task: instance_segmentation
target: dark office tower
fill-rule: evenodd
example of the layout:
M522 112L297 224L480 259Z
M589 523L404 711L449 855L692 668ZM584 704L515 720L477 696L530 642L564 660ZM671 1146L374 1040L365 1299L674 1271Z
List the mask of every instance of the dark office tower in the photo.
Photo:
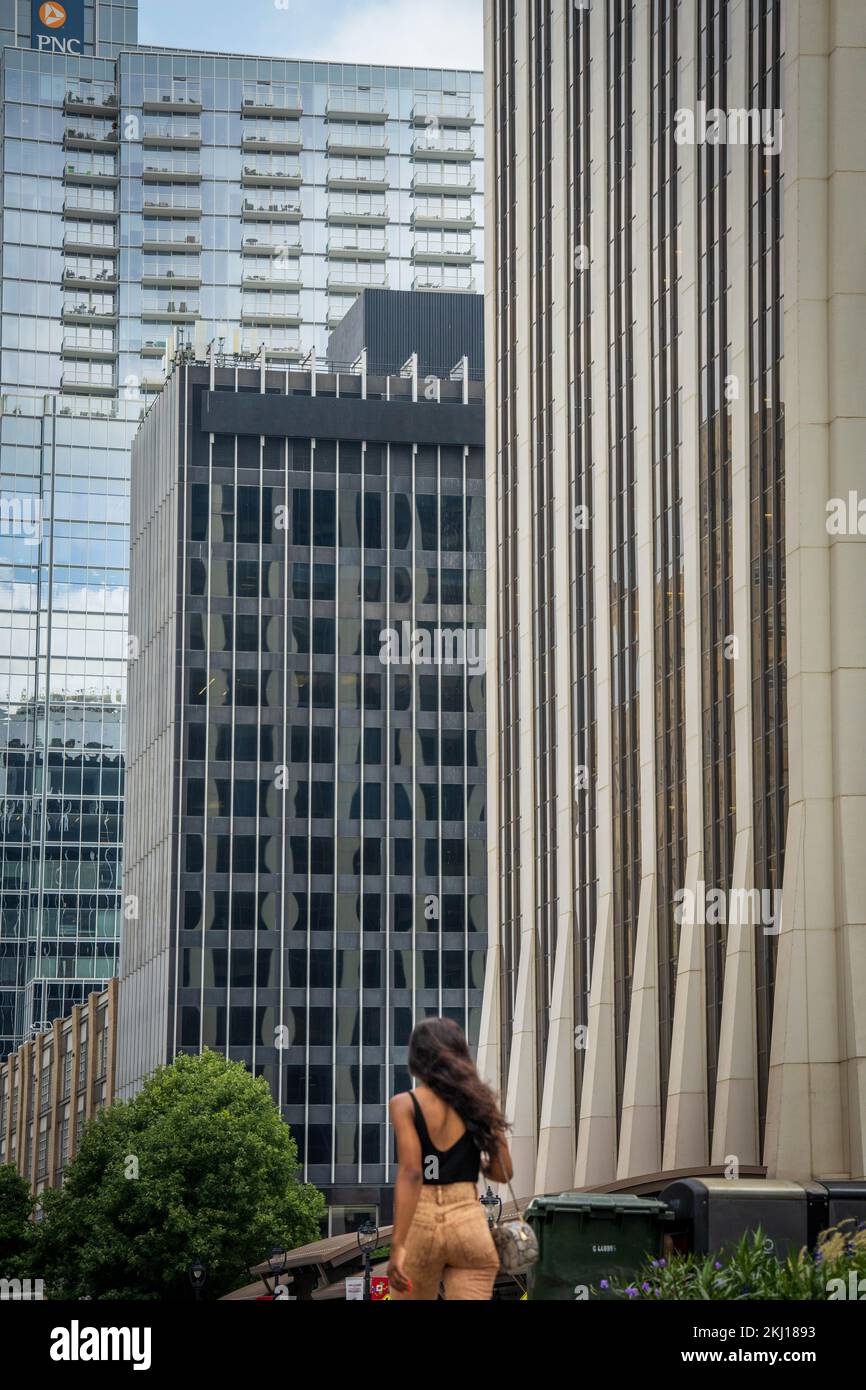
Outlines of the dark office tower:
M862 737L866 656L863 529L864 379L863 276L850 251L862 241L865 151L858 111L866 46L864 7L817 0L486 0L489 614L496 665L489 687L490 950L479 1051L483 1073L504 1087L520 1191L546 1192L737 1163L784 1178L863 1173L866 1150L866 989L862 828L866 791Z
M436 380L436 400L427 400L416 376L250 369L179 363L133 445L130 633L139 653L131 668L125 893L132 904L122 947L119 1094L131 1094L153 1067L180 1052L214 1048L265 1076L300 1145L306 1175L330 1194L335 1232L351 1210L386 1209L393 1170L386 1108L390 1093L407 1086L406 1045L413 1022L427 1015L449 1014L477 1041L485 944L484 509L482 386L472 375Z

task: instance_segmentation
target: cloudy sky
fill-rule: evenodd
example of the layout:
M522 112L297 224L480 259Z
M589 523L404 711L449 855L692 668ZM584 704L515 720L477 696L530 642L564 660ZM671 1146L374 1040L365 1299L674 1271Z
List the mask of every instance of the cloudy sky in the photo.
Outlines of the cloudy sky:
M482 68L482 0L239 0L139 0L139 38L142 43L285 57L326 59L337 61L470 68Z

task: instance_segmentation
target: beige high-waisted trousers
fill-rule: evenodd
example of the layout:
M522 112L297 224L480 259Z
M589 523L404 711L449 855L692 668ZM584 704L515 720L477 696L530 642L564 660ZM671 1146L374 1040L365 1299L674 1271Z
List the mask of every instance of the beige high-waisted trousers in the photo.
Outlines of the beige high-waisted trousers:
M391 1300L436 1300L441 1280L444 1284L445 1296L447 1300L490 1300L499 1262L483 1208L479 1202L475 1184L466 1182L447 1185L423 1185L406 1241L405 1271L412 1284L411 1292L399 1293L392 1288Z

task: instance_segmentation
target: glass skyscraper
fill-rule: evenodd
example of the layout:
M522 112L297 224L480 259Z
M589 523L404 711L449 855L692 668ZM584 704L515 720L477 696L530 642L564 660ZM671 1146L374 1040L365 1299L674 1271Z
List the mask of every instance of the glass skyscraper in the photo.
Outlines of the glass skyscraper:
M123 914L121 865L128 518L128 450L137 422L164 379L164 357L182 340L288 364L325 351L327 337L363 286L480 291L483 226L481 74L466 72L289 61L135 48L135 6L83 4L82 56L31 47L31 5L0 4L2 55L2 400L0 480L0 681L4 713L0 842L0 1050L3 1054L115 972Z

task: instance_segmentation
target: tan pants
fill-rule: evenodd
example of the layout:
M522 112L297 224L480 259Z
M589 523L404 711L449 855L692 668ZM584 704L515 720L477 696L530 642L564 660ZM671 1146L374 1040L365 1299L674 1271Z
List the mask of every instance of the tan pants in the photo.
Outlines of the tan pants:
M444 1283L446 1300L490 1300L499 1265L494 1243L474 1184L466 1182L442 1186L426 1185L422 1187L406 1242L405 1271L412 1284L411 1292L401 1294L392 1289L391 1300L435 1300L438 1296L440 1281Z

